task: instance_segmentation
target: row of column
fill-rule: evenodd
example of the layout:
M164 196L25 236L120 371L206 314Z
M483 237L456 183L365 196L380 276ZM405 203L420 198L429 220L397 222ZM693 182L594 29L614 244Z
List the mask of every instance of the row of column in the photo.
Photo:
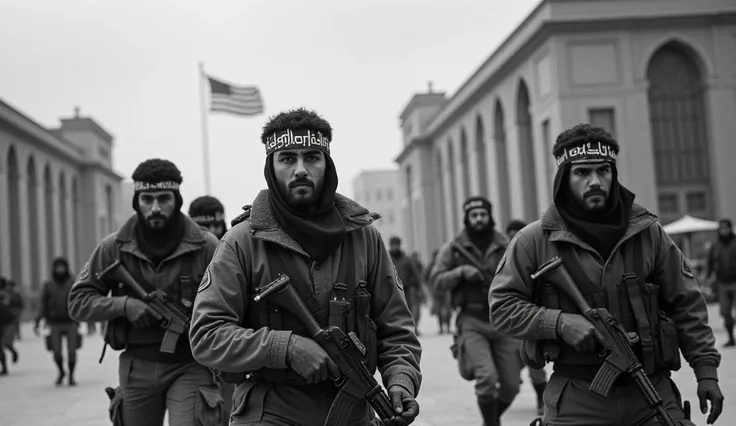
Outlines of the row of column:
M60 186L52 181L41 183L19 169L8 168L0 172L0 228L0 232L4 237L0 239L0 275L8 277L33 292L40 288L41 283L51 276L51 262L54 257L64 256L72 266L77 263L76 255L79 208L79 201L74 199L75 183L70 190L62 192Z

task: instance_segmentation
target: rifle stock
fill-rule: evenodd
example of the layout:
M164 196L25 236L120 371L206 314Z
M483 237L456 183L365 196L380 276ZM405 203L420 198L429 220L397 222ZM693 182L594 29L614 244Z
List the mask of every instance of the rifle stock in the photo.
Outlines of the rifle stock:
M606 358L591 383L589 390L604 397L608 396L611 388L620 374L627 373L632 378L654 412L662 424L669 426L677 426L678 424L663 407L663 402L630 346L639 339L629 335L623 327L605 308L591 308L570 275L560 257L553 257L543 264L537 272L531 275L532 280L543 279L568 298L576 307L595 327L603 339L600 343L604 349L598 356Z
M347 336L339 327L333 327L323 330L314 318L286 275L280 274L273 282L256 289L254 300L258 302L265 301L288 312L303 324L310 335L327 353L340 370L341 377L334 381L340 389L326 418L324 426L346 426L354 403L361 398L367 400L382 420L388 420L396 415L385 391L370 373L361 358L366 353L366 349L355 333L349 332Z

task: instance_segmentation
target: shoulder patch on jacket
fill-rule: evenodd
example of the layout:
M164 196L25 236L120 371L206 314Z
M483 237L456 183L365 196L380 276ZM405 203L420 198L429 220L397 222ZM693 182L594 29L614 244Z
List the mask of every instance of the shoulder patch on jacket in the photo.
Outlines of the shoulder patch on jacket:
M89 279L90 275L89 270L89 261L87 261L78 275L75 281L76 282L84 281L88 279Z
M690 265L689 260L683 255L685 254L681 254L681 264L682 274L692 279L695 279L694 274Z
M210 272L209 268L207 268L201 281L198 288L197 293L200 293L206 289L211 285L211 281Z
M398 287L403 293L404 289L403 283L400 278L395 265L392 260L391 264L392 264L394 279L397 287Z

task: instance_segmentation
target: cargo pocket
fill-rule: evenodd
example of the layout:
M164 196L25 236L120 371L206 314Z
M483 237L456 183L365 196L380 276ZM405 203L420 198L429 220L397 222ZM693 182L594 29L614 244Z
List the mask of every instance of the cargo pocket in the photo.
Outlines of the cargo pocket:
M660 340L659 343L661 360L664 368L671 371L678 371L681 367L681 361L677 333L677 329L675 323L660 310L659 315L660 331L659 336Z
M224 400L216 388L202 387L197 389L197 396L195 410L195 418L197 426L210 426L222 424L224 408Z
M545 410L542 424L547 424L548 421L557 418L559 414L559 409L562 399L562 395L570 380L568 377L553 374L546 386L543 396Z
M377 366L377 327L370 317L370 305L371 295L367 291L366 287L362 284L357 288L353 297L353 307L355 311L356 326L358 337L366 348L365 363L372 375Z
M246 381L237 386L233 394L233 407L230 420L232 425L241 425L256 421L262 420L264 408L265 395L270 388L270 386L264 383L260 383L253 381Z
M366 329L366 334L361 340L364 344L366 348L366 366L371 373L374 373L377 367L377 328L375 324L371 319L366 317L367 324Z
M458 333L453 336L453 344L451 348L453 355L458 361L458 367L460 375L466 380L470 381L475 380L475 370L466 353L466 349L464 345L465 342L462 334Z

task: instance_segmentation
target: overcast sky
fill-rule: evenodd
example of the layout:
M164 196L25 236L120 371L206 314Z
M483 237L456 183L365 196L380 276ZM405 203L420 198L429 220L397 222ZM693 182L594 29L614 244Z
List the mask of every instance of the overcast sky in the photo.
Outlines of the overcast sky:
M334 127L333 155L340 179L339 192L352 196L352 180L361 170L396 167L394 160L402 148L398 115L414 93L426 91L428 80L434 82L434 90L451 95L510 33L540 0L423 0L325 1L233 0L229 1L95 0L0 0L0 98L45 126L58 127L60 117L72 116L75 106L81 107L81 115L92 117L114 136L114 167L128 179L137 165L146 158L161 157L174 161L182 171L185 210L192 199L204 193L198 61L202 61L208 74L238 84L259 86L266 106L265 114L247 118L213 113L208 116L213 195L223 200L230 219L266 185L263 177L264 149L258 137L267 116L302 105L320 112Z

